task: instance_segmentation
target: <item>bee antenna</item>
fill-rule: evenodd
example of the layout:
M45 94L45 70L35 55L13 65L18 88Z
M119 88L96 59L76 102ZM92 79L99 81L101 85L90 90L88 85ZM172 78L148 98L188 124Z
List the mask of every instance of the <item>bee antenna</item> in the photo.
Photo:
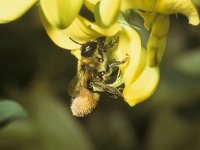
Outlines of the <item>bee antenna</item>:
M76 41L70 37L69 38L70 40L77 44L82 45L84 45Z

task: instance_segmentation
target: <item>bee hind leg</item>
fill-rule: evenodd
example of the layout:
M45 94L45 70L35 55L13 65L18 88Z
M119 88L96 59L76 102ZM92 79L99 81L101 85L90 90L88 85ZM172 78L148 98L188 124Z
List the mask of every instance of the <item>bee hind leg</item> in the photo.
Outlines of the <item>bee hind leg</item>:
M119 92L121 91L116 88L106 85L106 87L105 91L111 95L111 97L115 98L115 99L119 97L123 97L121 92Z
M93 89L93 91L98 92L105 92L109 93L112 97L117 98L118 97L122 97L122 93L117 88L111 87L111 86L99 81L93 81L95 82L91 82L90 85Z

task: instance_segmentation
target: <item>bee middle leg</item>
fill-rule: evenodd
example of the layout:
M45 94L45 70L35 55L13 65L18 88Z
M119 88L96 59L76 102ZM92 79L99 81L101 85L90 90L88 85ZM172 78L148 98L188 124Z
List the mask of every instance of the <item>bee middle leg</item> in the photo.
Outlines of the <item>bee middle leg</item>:
M98 52L100 56L101 57L98 57L96 58L98 62L103 62L104 60L104 50L103 50L99 48L97 48Z

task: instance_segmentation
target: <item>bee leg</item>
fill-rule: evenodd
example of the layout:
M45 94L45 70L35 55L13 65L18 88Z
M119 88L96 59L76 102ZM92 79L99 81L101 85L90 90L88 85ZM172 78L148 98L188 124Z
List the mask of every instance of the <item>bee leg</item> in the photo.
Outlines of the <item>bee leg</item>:
M103 92L104 90L104 85L103 87L104 84L102 82L98 81L91 81L89 84L89 86L92 90L94 92Z
M107 44L105 45L100 45L101 49L104 49L106 52L106 50L111 48L115 46L114 45L118 43L119 39L119 37L115 37L117 38L113 41L114 40L109 40L111 41Z
M102 92L106 92L116 97L117 98L118 97L122 97L122 95L120 91L116 88L110 86L102 82L98 81L93 81L95 82L91 82L90 85L92 88L93 86L93 91Z
M121 61L117 61L115 60L109 64L108 65L107 67L109 68L113 68L123 64L128 61L129 57L127 57Z
M96 57L93 56L94 59L100 63L102 63L104 61L103 57L99 57L95 56Z
M97 49L100 56L101 57L98 57L97 61L99 62L103 62L104 60L104 50L99 47Z
M101 50L102 49L104 52L108 49L113 48L116 43L117 42L113 42L112 44L112 41L110 42L106 45L99 46Z
M104 45L105 41L106 41L106 37L105 36L101 36L103 37L100 37L93 41L95 42L99 45Z
M108 43L105 45L104 46L105 41L100 43L98 43L98 51L99 53L102 57L103 59L103 53L107 51L105 50L107 50L114 47L117 42L118 44L119 38L118 36L115 40L116 41L111 40L108 42L110 43Z
M127 57L121 61L117 61L115 60L110 63L106 66L106 71L108 74L112 74L114 68L118 67L118 66L123 64L128 61L129 57Z
M104 90L108 93L112 95L114 98L122 97L122 93L116 88L115 88L108 85L104 85L106 86Z
M98 78L103 80L104 81L108 80L111 75L113 72L118 70L118 68L117 67L122 64L126 62L124 61L113 61L113 62L107 65L105 70L98 72L97 71L97 76L95 77L99 77Z
M104 60L104 54L106 51L106 50L111 48L114 47L115 44L118 43L119 38L117 37L114 42L112 39L107 45L104 45L105 41L105 38L103 42L98 42L97 40L98 44L98 49L97 47L98 50L98 54L99 52L100 57L96 59L100 62L103 62Z
M113 98L113 99L117 99L119 96L118 95L114 95L110 94L109 96Z

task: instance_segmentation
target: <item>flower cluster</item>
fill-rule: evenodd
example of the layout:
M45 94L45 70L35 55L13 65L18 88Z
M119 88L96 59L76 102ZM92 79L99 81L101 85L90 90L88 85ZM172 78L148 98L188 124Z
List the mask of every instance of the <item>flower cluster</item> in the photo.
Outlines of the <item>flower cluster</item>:
M191 0L83 0L74 0L76 1L68 0L0 0L0 23L7 23L16 19L23 15L30 8L36 4L39 8L39 12L41 20L49 36L55 44L62 48L67 49L78 59L81 59L80 50L81 45L71 40L71 38L81 43L85 43L103 36L108 37L116 36L120 38L115 49L109 55L116 60L120 61L129 56L128 62L120 66L119 76L111 86L118 87L124 83L125 86L122 92L124 99L130 106L132 106L146 99L154 93L159 81L159 65L162 59L165 50L170 24L169 15L179 13L187 17L191 25L199 25L199 16L197 10ZM146 48L142 47L140 36L136 30L128 23L124 24L120 23L121 13L131 9L141 16L144 21L145 28L151 32L147 43ZM80 11L83 6L89 10L93 14L95 21L93 22L80 15Z

